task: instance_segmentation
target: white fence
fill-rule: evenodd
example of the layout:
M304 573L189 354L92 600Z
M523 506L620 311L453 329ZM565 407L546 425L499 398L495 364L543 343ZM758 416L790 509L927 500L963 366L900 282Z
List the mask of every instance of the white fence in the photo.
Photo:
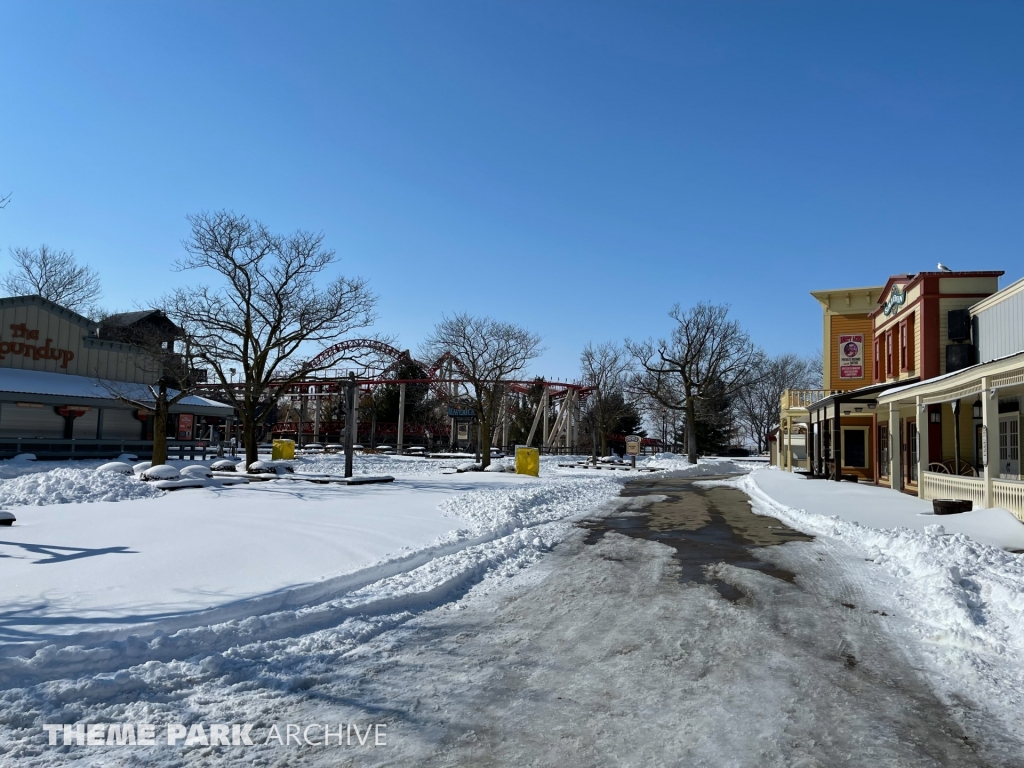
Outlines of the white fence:
M984 504L984 481L979 478L952 475L930 472L923 472L922 499L948 499L971 500L977 508Z
M1014 513L1016 517L1024 522L1024 482L1008 480L993 480L993 506L1006 509Z

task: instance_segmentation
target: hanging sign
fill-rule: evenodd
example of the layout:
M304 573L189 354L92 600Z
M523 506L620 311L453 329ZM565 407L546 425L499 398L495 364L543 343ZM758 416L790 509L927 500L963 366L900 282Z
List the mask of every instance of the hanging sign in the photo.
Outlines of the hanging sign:
M864 345L864 334L839 335L839 369L840 379L862 379L864 375L863 355Z
M892 286L889 298L883 303L883 312L885 316L895 315L900 307L905 304L906 300L905 291L901 291L899 287L895 285Z

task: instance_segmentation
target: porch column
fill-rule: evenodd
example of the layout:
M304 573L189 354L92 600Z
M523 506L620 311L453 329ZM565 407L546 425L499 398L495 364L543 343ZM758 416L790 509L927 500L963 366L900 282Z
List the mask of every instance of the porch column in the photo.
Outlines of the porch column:
M924 475L929 463L929 423L928 408L922 401L922 397L918 395L915 402L916 412L918 455L918 496L924 499Z
M793 419L787 416L785 419L785 472L793 472Z
M889 472L890 478L890 487L895 490L903 490L903 481L901 469L901 431L899 427L899 406L897 402L891 402L889 408L889 427L888 431L890 462Z
M834 471L834 480L838 482L842 480L841 474L842 462L842 437L840 415L840 410L841 404L838 399L834 403L833 437L832 444L832 451Z
M981 377L982 389L981 393L982 409L983 457L984 462L983 473L983 484L984 490L983 505L986 509L994 506L993 480L998 477L999 459L999 436L998 397L992 397L989 388L991 380L987 377ZM987 458L984 452L987 444Z

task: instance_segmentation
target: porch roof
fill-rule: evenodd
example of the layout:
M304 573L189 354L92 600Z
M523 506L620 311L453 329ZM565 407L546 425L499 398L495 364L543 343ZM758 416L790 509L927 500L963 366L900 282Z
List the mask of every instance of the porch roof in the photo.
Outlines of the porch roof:
M834 394L809 406L808 411L813 413L826 410L838 404L849 403L869 403L878 401L877 395L892 385L886 383L882 383Z
M964 369L932 378L922 382L889 389L878 397L879 404L900 403L914 403L919 395L925 404L932 404L960 398L980 393L982 389L981 378L986 377L990 378L989 387L995 389L1024 383L1024 350L989 362L977 364Z

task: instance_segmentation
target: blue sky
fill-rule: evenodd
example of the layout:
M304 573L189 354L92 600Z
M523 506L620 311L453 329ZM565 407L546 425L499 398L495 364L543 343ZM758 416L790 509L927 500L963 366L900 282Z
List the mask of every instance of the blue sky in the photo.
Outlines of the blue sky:
M186 213L229 208L279 229L323 230L345 273L366 277L380 297L378 329L413 349L443 312L462 310L519 322L544 335L547 351L534 370L552 377L572 377L585 342L664 334L672 303L727 302L757 342L771 352L811 353L820 347L820 312L811 289L883 283L889 274L933 268L937 260L960 269L1005 269L1004 285L1024 272L1024 3L858 2L717 2L698 3L393 2L0 3L0 192L14 192L0 219L0 269L8 266L7 247L44 244L71 250L102 273L107 307L131 308L198 277L169 271L187 233Z

